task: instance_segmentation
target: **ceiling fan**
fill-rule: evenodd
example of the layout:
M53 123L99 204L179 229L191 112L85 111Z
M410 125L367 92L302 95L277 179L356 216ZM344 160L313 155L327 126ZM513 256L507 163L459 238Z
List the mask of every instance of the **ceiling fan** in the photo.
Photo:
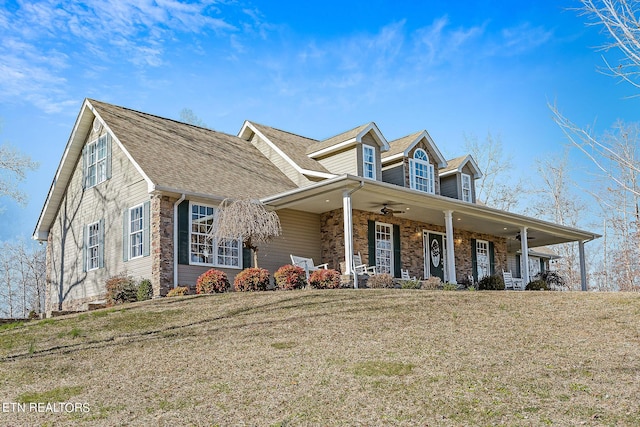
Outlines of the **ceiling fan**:
M395 210L389 207L387 203L384 203L382 209L381 207L380 213L385 216L392 216L395 214L403 214L406 212L399 210Z

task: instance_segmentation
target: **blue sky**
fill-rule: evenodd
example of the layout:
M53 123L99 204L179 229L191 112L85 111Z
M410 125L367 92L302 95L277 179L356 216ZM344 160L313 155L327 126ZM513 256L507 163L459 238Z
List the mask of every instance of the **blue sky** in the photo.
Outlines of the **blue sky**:
M22 186L31 199L25 208L0 198L0 240L31 234L84 97L88 97L175 119L183 108L190 108L211 128L236 135L245 118L320 140L374 120L389 141L425 128L448 158L464 154L464 135L486 136L487 132L501 135L505 153L514 156L514 174L535 183L534 158L561 155L567 141L553 120L547 102L555 102L566 115L579 125L594 124L601 132L618 119L633 121L640 102L628 86L596 71L603 64L599 47L607 41L598 28L585 26L585 18L568 9L580 5L574 1L505 2L501 1L446 2L398 1L309 1L301 2L192 0L74 1L0 1L0 142L11 144L41 164ZM577 180L586 180L588 163L574 150L571 154Z

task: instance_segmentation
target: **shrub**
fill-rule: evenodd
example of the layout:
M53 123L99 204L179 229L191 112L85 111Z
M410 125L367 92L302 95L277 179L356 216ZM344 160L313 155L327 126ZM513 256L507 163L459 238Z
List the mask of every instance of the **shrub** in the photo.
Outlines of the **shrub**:
M394 288L395 284L391 275L386 273L378 274L370 276L367 282L367 286L370 288Z
M435 276L432 276L427 279L423 281L422 280L422 284L421 289L428 290L433 290L437 289L441 286L442 282L440 278Z
M549 290L549 287L546 281L541 279L537 279L532 281L528 283L525 289L528 290Z
M112 306L118 304L137 301L137 295L138 289L133 278L127 275L123 272L109 278L106 282L106 296L107 306Z
M486 276L479 280L478 285L478 289L483 290L504 290L505 288L504 282L501 276L497 275L490 275Z
M555 289L562 288L566 287L566 283L563 277L556 272L548 271L541 274L541 279L545 281L547 285L547 289Z
M404 289L420 289L421 287L421 281L417 279L409 279L407 280L403 280L401 283L401 288Z
M277 289L286 290L300 289L305 287L307 285L306 276L304 269L298 266L290 265L284 265L277 270L274 274L275 285Z
M318 289L335 289L340 287L341 283L340 274L338 271L331 269L321 269L312 272L310 276L309 283L311 287Z
M270 283L270 278L268 270L260 268L255 267L251 268L247 268L236 275L234 282L234 288L238 291L263 291L267 290Z
M447 282L448 283L446 283L442 285L442 289L445 291L456 291L458 288L459 287L455 284Z
M198 277L196 284L196 293L201 294L222 293L228 290L230 286L225 272L214 269L210 269Z
M149 279L144 279L139 282L137 289L137 300L142 301L151 299L153 295L153 288L151 283Z
M168 292L166 296L169 297L173 297L184 296L189 294L189 288L186 286L180 286L173 288Z

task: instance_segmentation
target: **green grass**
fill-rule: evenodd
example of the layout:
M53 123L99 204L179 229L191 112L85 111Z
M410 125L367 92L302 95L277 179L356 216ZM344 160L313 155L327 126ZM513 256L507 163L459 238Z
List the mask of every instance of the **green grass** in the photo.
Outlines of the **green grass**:
M640 295L536 292L456 292L370 289L354 290L241 293L155 300L0 329L0 387L5 401L87 401L90 413L62 415L53 420L50 414L2 414L2 423L9 425L155 425L161 422L165 425L555 425L640 425L639 338Z

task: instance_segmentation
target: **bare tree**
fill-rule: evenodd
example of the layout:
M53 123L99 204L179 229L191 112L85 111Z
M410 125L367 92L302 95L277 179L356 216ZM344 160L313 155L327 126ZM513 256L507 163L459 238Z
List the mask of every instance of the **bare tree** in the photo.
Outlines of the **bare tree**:
M520 181L514 183L510 182L510 173L513 169L512 162L512 157L504 154L500 136L495 137L489 132L484 141L480 142L475 135L465 136L465 147L475 160L483 175L476 183L476 198L488 206L507 211L517 210L520 197L523 189Z
M206 128L207 126L191 109L187 108L183 108L180 112L179 116L181 121L185 123L200 127Z
M213 223L210 237L217 240L224 239L242 239L244 247L253 250L254 267L258 267L258 244L266 243L281 234L281 227L278 215L273 211L268 211L262 203L256 200L246 199L233 200L225 199L221 204Z
M0 145L0 197L7 196L22 204L26 204L26 194L18 189L18 184L25 179L27 171L34 170L39 166L36 162L31 161L30 157L21 154L14 148L7 145Z
M570 227L578 227L582 214L586 208L586 204L571 189L576 187L569 177L570 171L567 151L561 158L553 157L536 161L538 173L542 181L541 185L533 191L533 203L527 212L537 218L544 219ZM554 249L561 257L557 262L558 272L565 280L570 289L579 289L581 285L581 280L579 260L579 252L577 242L554 245Z
M28 244L20 240L15 242L5 242L0 247L0 275L3 285L0 294L0 311L6 314L9 318L20 317L27 318L31 311L41 313L43 308L45 293L45 247Z

